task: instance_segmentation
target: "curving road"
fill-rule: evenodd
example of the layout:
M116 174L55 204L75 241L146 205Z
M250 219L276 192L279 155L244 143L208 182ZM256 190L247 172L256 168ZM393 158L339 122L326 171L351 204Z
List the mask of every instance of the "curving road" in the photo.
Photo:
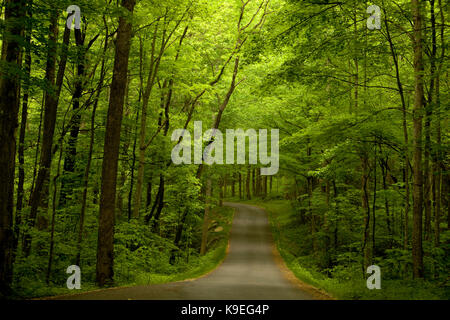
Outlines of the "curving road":
M235 215L231 231L229 252L225 260L217 269L205 276L198 279L157 285L139 286L124 288L114 288L73 295L55 297L55 299L100 300L201 300L305 300L314 299L313 295L302 290L287 277L294 278L279 261L274 252L274 247L266 212L259 208L248 205L233 203L224 204L236 209Z

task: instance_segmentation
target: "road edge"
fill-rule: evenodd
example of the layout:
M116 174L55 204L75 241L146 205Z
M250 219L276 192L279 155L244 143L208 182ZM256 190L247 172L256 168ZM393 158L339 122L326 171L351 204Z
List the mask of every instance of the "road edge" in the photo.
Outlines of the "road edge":
M311 295L314 299L319 300L338 300L330 294L324 290L313 286L309 284L304 282L297 277L287 265L285 261L281 255L278 246L276 242L271 229L272 237L272 252L275 261L278 266L287 280L288 280L292 283L297 287ZM246 205L255 207L265 212L270 224L270 215L266 209L260 206L253 204L239 203Z

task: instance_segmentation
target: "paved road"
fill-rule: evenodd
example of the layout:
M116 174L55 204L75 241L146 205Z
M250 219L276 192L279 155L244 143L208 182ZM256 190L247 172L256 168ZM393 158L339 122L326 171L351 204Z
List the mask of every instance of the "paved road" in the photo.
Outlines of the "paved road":
M102 290L70 296L59 297L58 299L107 300L145 299L150 300L157 299L164 300L168 299L175 300L234 300L297 300L314 299L311 295L305 292L288 280L276 262L273 252L273 242L267 217L265 211L254 206L232 203L224 203L236 209L231 232L229 253L224 261L216 270L205 276L196 280L157 285L140 286L125 288L117 288Z

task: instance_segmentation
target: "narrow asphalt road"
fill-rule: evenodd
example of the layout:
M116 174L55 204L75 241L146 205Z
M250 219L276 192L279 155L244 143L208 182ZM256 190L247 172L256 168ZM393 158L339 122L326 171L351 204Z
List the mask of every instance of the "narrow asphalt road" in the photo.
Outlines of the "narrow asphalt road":
M218 300L305 300L314 299L312 295L302 290L291 281L287 279L286 271L282 272L273 252L273 241L266 212L259 208L248 205L233 203L224 204L236 209L235 215L231 231L229 252L225 260L217 269L205 276L198 279L157 285L139 286L124 288L114 288L73 295L56 297L56 299L101 300L136 300Z

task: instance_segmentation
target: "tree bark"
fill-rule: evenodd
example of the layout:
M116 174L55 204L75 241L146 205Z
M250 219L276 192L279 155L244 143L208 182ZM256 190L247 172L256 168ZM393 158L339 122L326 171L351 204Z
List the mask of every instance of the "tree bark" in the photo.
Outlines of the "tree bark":
M251 176L250 178L251 173L251 169L249 167L247 171L246 184L246 188L247 200L251 200L250 183Z
M110 93L110 99L108 111L105 138L103 161L99 220L96 275L96 280L99 286L104 286L113 282L114 270L113 272L114 256L114 225L115 209L116 187L118 160L120 143L120 136L124 102L128 71L128 63L131 43L132 31L132 24L125 15L119 18L119 25L117 34L114 67ZM122 0L121 6L131 14L133 13L136 2L135 0Z
M18 124L18 117L20 98L19 94L20 80L18 74L6 74L1 70L0 85L0 298L9 296L13 273L13 251L14 243L13 220L15 164L16 146L15 131ZM19 69L21 48L19 38L22 34L25 24L23 20L25 16L26 1L22 0L9 0L5 2L4 32L1 61Z
M370 226L371 218L369 200L368 182L369 180L368 158L366 154L364 154L361 159L362 165L362 173L361 177L362 181L361 185L362 205L363 212L365 213L364 222L363 246L362 251L364 255L363 274L365 274L367 267L372 264L372 248L370 244L371 240L370 235Z
M14 250L17 251L18 243L20 236L20 226L22 222L22 212L24 196L25 171L24 167L25 161L24 151L26 130L28 114L28 110L30 87L31 66L32 62L31 51L31 44L32 28L30 23L25 31L26 33L25 66L26 78L24 82L24 91L22 107L20 131L18 151L18 162L19 160L18 173L17 198L15 221L14 232L15 236L14 243ZM31 20L32 16L32 1L29 1L27 8L27 15Z
M80 102L84 88L85 62L86 52L84 46L84 42L86 34L85 32L82 33L80 29L74 29L76 45L78 50L77 65L77 73L74 92L72 96L73 106L73 114L70 125L70 134L67 149L64 160L64 174L61 180L60 204L65 204L67 196L76 186L74 184L76 180L73 175L75 171L75 160L77 152L77 142L81 123Z
M423 76L424 70L423 55L422 32L422 22L421 5L419 0L411 0L414 26L413 38L414 60L415 90L414 101L413 124L413 177L414 181L413 188L413 222L412 245L412 252L413 274L413 278L423 278L424 274L423 261L422 234L422 218L423 196L423 181L422 158L422 126L424 99L424 83Z
M239 185L239 199L242 200L242 176L241 172L238 173Z
M403 241L403 246L404 250L408 250L409 238L409 217L410 201L409 168L410 164L409 151L409 142L407 120L407 108L404 93L403 86L401 81L398 60L398 56L395 49L390 32L389 25L387 20L387 16L385 8L383 6L384 14L384 20L386 28L387 39L389 43L391 53L394 63L396 74L396 78L397 86L399 94L401 100L402 110L402 122L404 142L404 146L403 150L404 154L404 162L403 166L404 174L405 196L404 226Z
M163 43L161 46L160 54L158 58L155 57L156 41L158 31L159 21L157 21L153 37L152 43L150 67L148 77L146 88L143 94L143 100L141 112L139 144L138 168L136 188L133 211L133 217L135 218L139 217L143 185L144 177L146 144L147 110L150 96L155 82L156 74L158 70L163 51Z
M40 163L35 186L30 198L30 212L28 224L29 228L33 228L35 224L39 206L47 209L49 178L53 154L52 150L59 98L64 78L67 60L67 49L70 39L70 30L65 26L62 51L55 83L56 61L56 49L58 34L58 22L59 14L53 11L49 30L48 53L46 71L46 79L51 85L52 89L45 92L44 120L42 145L40 157ZM23 251L26 257L29 255L31 248L31 235L27 233L24 239L24 244Z
M208 232L210 220L209 222L209 219L211 207L212 182L211 178L208 178L206 184L205 208L202 231L202 237L200 254L203 255L206 253L207 247Z
M434 175L430 163L432 150L431 149L431 121L434 107L433 102L434 89L436 74L436 55L437 51L436 36L436 22L434 8L435 2L434 0L430 0L430 17L431 23L432 41L430 59L430 81L428 97L425 107L426 108L425 125L424 132L425 130L424 161L424 197L425 217L425 221L424 225L425 229L425 240L431 240L432 236L431 222L432 216L432 207L431 198L433 177Z

